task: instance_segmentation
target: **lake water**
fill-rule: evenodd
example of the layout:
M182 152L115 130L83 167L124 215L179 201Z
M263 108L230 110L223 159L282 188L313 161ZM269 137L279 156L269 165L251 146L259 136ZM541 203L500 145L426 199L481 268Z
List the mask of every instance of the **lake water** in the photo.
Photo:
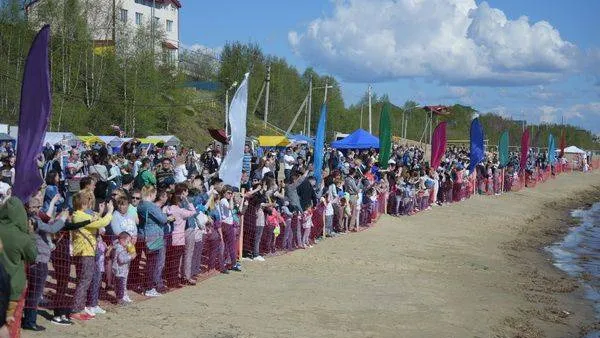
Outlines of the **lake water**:
M545 249L552 254L554 259L554 265L568 274L579 279L582 284L585 291L586 298L593 302L597 318L600 319L600 201L588 209L578 209L572 211L572 216L576 218L580 219L580 225L572 228L562 241L555 243ZM600 332L592 332L585 337L588 338L600 338Z

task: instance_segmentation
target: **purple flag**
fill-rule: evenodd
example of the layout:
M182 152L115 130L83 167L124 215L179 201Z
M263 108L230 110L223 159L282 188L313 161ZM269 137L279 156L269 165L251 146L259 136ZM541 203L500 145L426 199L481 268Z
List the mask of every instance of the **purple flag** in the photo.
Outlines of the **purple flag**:
M525 170L527 162L529 147L530 135L529 128L526 128L523 134L522 133L521 144L520 164L520 168L519 170L520 172Z
M447 140L446 135L446 128L447 122L440 122L433 132L433 135L431 149L431 168L435 170L439 167L441 160L445 153L446 149Z
M45 25L37 34L30 49L25 65L21 91L20 112L19 122L17 155L15 171L15 183L13 189L13 194L25 202L33 195L43 182L37 167L36 160L42 149L43 141L51 115L52 105L50 87L50 74L48 52L48 45L50 34L50 25Z

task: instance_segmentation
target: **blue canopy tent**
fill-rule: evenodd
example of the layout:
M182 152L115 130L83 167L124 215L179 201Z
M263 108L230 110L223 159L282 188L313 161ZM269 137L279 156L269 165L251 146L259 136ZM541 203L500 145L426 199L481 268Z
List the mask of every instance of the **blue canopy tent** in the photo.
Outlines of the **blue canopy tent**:
M335 141L332 143L332 147L338 149L360 149L379 148L379 139L368 132L362 129L358 129L349 135L341 140Z
M288 134L287 137L293 143L301 143L312 144L314 143L314 139L305 135L299 134Z

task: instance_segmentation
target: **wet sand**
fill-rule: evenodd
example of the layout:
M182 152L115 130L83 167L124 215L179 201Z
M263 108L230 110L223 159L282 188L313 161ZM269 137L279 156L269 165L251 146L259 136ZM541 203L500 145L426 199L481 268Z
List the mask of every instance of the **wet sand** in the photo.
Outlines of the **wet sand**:
M558 239L572 221L567 210L600 199L600 170L589 174L577 173L561 176L535 188L498 196L476 196L467 201L447 207L441 207L410 217L383 216L375 227L361 233L345 235L322 242L312 248L269 259L265 262L244 262L244 272L210 278L194 287L188 287L151 300L140 302L125 308L116 308L92 321L65 328L54 326L40 318L38 323L49 328L45 334L28 334L24 337L167 337L575 337L579 337L594 322L592 306L585 301L577 282L556 269L542 247Z

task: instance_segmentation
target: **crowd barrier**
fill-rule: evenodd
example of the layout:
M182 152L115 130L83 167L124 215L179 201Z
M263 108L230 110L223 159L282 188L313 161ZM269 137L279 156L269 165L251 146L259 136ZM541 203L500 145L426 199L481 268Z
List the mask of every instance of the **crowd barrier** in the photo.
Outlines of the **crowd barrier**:
M233 225L217 224L210 233L195 237L193 246L180 238L180 234L164 236L165 252L155 255L147 249L146 243L139 238L135 244L137 258L130 263L127 289L140 294L151 286L153 279L151 273L153 265L162 268L161 284L172 290L182 287L186 284L182 277L187 267L199 282L220 272L223 266L230 266L239 259L257 254L271 256L307 248L328 235L326 227L325 205L319 202L311 216L311 228L306 228L306 217L296 213L289 219L284 217L277 232L267 221L263 229L256 226L259 206L251 202L240 221ZM553 170L536 168L533 173L513 175L505 173L481 185L474 176L461 183L456 183L451 186L439 186L437 195L419 196L398 200L394 190L379 192L376 200L358 204L348 215L344 206L335 205L331 229L337 232L361 231L373 226L382 214L409 215L427 210L433 202L454 203L462 201L477 193L489 195L531 188L560 174L575 171L575 167L558 165ZM28 273L28 289L44 295L40 307L51 309L72 309L75 290L81 272L77 268L80 258L71 256L69 234L63 233L57 236L48 269L48 278L42 280L39 273ZM99 250L94 260L99 269L93 274L85 305L94 306L100 301L103 305L117 302L115 291L116 283L112 276L111 255L107 255L116 239L114 236L103 236L100 243L104 250ZM600 168L600 160L594 160L589 169L594 170ZM27 300L26 307L32 306L33 301ZM221 227L223 236L218 232Z

